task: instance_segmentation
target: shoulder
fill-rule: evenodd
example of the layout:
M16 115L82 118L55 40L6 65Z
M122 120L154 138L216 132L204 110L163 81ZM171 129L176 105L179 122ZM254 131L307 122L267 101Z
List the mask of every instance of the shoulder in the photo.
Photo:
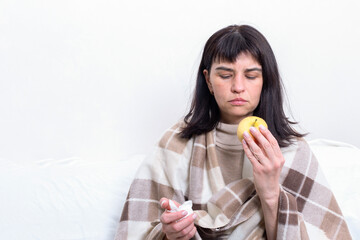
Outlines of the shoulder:
M294 138L292 142L288 147L281 148L282 153L286 160L285 165L291 166L293 163L299 161L303 163L301 164L305 164L313 158L311 149L309 145L305 139L303 138Z
M289 146L281 148L282 153L287 152L297 151L296 152L310 151L310 149L309 145L306 140L302 137L300 137L292 139L291 144Z
M181 154L185 151L184 150L188 144L193 139L186 139L181 137L180 134L182 130L186 125L187 124L183 121L179 121L174 125L166 130L158 143L158 147L162 149L165 149L176 153Z

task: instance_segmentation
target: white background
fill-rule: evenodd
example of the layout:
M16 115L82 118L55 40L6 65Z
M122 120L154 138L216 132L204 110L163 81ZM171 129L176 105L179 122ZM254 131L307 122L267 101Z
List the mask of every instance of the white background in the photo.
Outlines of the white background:
M265 35L274 50L285 86L293 117L299 122L301 131L310 132L306 139L323 138L346 142L360 147L359 128L360 116L358 104L360 81L359 61L360 51L360 5L358 0L328 1L323 0L283 1L208 1L172 1L68 0L56 1L34 0L0 0L0 158L29 160L50 158L83 157L90 159L112 158L119 159L141 153L149 153L164 131L185 115L188 108L201 52L206 40L216 31L231 24L251 24Z

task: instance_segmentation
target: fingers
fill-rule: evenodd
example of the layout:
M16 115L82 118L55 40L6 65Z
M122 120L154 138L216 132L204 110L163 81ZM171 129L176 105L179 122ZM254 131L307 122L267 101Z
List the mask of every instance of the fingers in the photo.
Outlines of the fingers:
M254 167L254 169L256 169L260 167L261 167L261 165L258 159L256 159L256 158L253 154L248 145L245 139L244 140L243 138L242 143L245 153L248 157L248 158Z
M162 223L162 230L166 235L168 239L182 239L186 240L190 239L194 236L196 232L196 228L194 224L194 221L197 215L195 213L188 215L190 216L184 217L189 213L186 211L170 212L171 209L170 204L170 200L178 207L181 205L177 202L166 198L160 198L160 204L161 208L165 209L160 218L160 222Z
M192 238L192 236L193 238L197 230L195 226L194 226L189 233L182 237L178 238L175 239L178 240L188 240Z
M187 211L171 212L166 211L161 215L160 220L162 223L169 224L173 222L179 221L182 218L187 215Z
M266 138L269 143L271 147L271 149L275 155L275 157L281 158L282 157L282 153L277 141L275 138L268 129L262 126L260 126L260 131L265 138ZM268 150L267 153L270 149L270 148L266 149Z
M257 163L259 163L264 164L265 158L262 150L250 135L249 133L245 132L244 133L244 142L243 144L244 150L249 159L253 164L257 165ZM256 139L264 138L260 133L252 133L253 135Z
M194 227L188 235L189 238L195 237L193 236L195 235L197 230L195 226Z
M284 163L284 159L281 151L276 139L266 127L260 126L260 131L253 127L250 128L250 131L256 140L256 141L248 134L244 133L245 144L243 144L245 153L254 166L257 166L256 161L260 163L261 165L270 167L271 166L276 168L281 167Z
M277 168L282 167L285 162L285 160L283 156L280 148L276 139L275 138L268 129L263 126L260 126L260 130L261 134L264 138L262 143L261 143L264 150L270 161L275 168Z
M260 157L265 154L267 156L271 158L274 154L277 148L278 149L280 150L276 140L268 129L262 126L260 126L260 131L258 131L255 127L251 127L250 130L251 134L253 135L256 140L257 141L250 141L254 139L250 138L245 138L250 146L249 146L251 150L252 150L256 157ZM257 146L259 147L261 148L257 148Z
M260 129L261 134L264 136L267 141L268 141L269 145L265 146L264 145L264 149L266 147L270 148L271 146L272 150L276 151L277 149L280 150L280 148L276 139L275 138L268 129L261 125L259 129Z
M174 216L179 212L171 213L166 213L166 212L162 215L161 220L162 224L163 223L162 227L162 231L167 235L168 239L189 239L194 235L196 231L196 227L194 225L194 219L196 218L196 214L192 214L183 219L179 221L166 222L169 219L165 219L170 215L174 215L170 219L175 219L176 217ZM184 217L183 214L180 218Z

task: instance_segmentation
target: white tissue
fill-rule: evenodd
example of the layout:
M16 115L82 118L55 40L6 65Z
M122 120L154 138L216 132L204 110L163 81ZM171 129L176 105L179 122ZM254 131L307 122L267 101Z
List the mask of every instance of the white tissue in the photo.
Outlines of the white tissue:
M193 213L192 205L193 205L192 201L190 200L189 200L185 202L181 205L178 207L176 207L175 203L171 200L169 200L169 203L171 210L168 211L172 212L176 212L184 210L187 211L187 215L180 219L180 220L184 218L185 218Z

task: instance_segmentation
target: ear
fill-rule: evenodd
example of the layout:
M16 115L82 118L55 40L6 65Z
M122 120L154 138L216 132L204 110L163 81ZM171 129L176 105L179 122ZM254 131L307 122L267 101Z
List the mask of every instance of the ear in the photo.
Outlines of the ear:
M203 72L205 79L209 89L210 93L213 94L213 89L212 85L210 81L210 76L209 76L210 74L208 70L206 69L204 69Z

